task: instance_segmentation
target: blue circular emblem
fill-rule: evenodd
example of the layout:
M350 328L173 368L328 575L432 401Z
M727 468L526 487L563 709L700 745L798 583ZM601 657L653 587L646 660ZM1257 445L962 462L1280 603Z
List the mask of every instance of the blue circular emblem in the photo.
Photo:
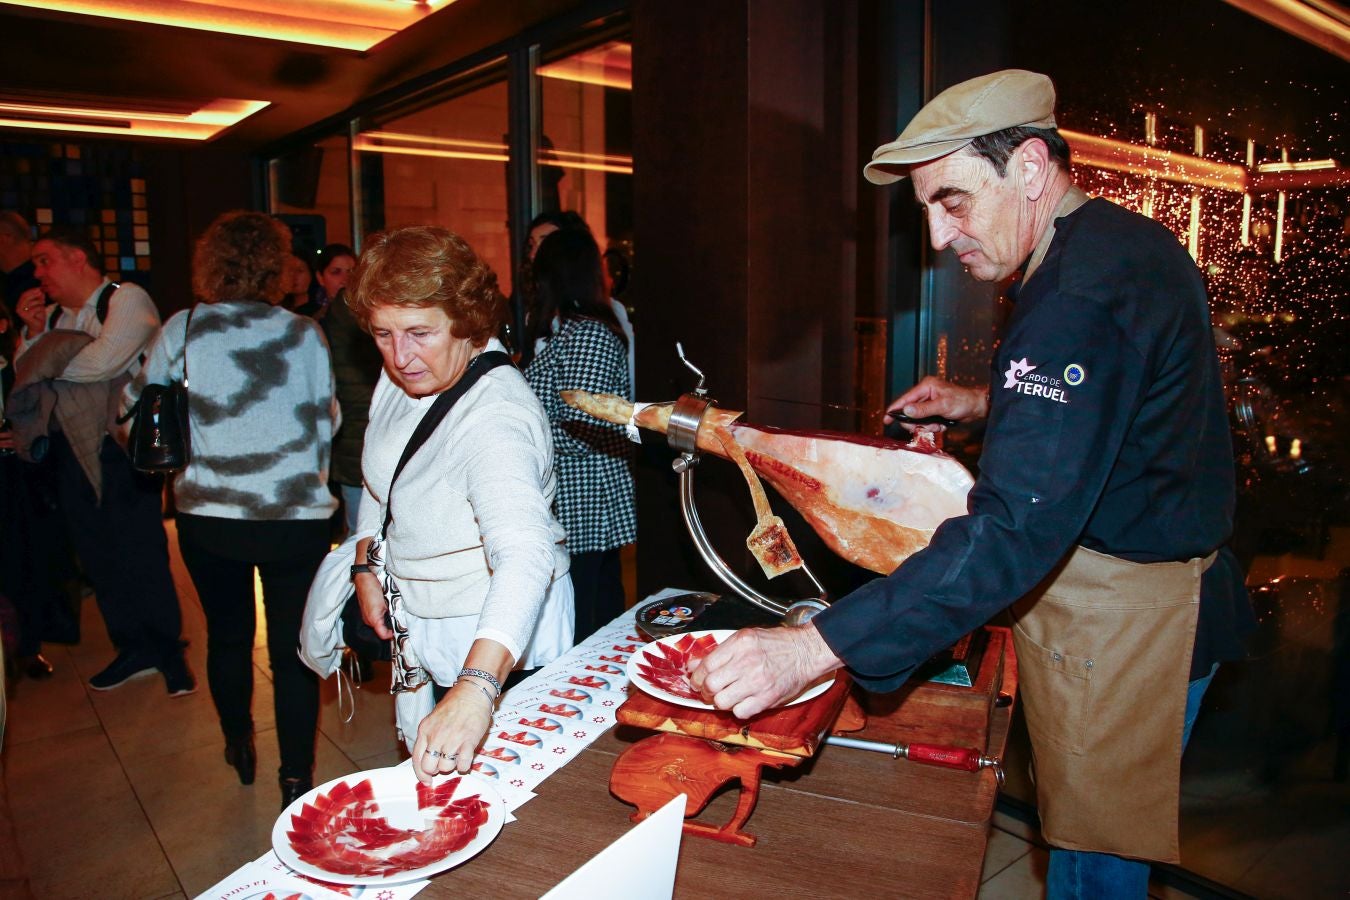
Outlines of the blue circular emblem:
M1065 369L1063 373L1065 382L1070 386L1076 386L1082 383L1086 377L1086 373L1085 369L1082 365L1075 363L1070 363Z

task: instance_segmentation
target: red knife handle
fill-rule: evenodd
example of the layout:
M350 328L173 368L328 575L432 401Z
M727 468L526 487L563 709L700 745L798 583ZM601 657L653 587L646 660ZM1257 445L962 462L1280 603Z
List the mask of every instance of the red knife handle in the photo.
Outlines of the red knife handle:
M958 748L924 744L911 744L907 746L905 757L911 761L977 772L981 767L981 754L973 748Z

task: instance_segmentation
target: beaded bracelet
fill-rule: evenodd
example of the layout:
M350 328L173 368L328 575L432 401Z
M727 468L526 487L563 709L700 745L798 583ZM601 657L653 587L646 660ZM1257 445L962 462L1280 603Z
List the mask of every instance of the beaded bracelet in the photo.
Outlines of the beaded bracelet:
M484 670L466 667L461 670L456 679L468 676L479 678L485 681L494 688L497 697L500 697L502 690L501 684L495 676Z

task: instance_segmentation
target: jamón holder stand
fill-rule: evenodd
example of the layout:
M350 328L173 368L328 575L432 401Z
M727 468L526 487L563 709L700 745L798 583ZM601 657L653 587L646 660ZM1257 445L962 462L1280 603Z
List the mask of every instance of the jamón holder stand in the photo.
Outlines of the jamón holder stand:
M901 721L901 730L883 730L872 741L868 713L850 694L851 680L840 670L829 690L797 705L767 710L745 722L728 712L678 706L634 689L616 714L619 723L657 733L636 741L616 759L609 787L616 797L638 808L629 818L640 822L679 793L688 796L686 819L697 816L723 785L737 779L741 786L731 819L722 826L686 820L684 833L751 847L757 838L742 829L757 803L762 769L798 766L827 742L973 772L999 763L971 748L968 738L988 735L988 714L1002 685L1003 653L983 660L985 689L971 693L975 702L973 727L968 733L939 728L940 737L957 739L967 746L915 742ZM701 558L725 585L740 598L787 625L803 624L829 605L828 593L804 562L801 567L816 589L816 596L792 602L769 597L748 584L716 552L701 523L694 498L694 472L700 460L696 437L706 412L716 404L707 394L704 373L686 358L681 345L675 345L681 362L699 378L694 390L681 396L672 407L667 433L668 444L680 454L671 465L679 475L680 511ZM925 738L941 720L950 719L955 704L951 697L929 695L946 684L923 688L921 697L895 701L907 711L921 708ZM652 638L661 635L642 627L645 614L665 605L678 605L676 596L638 610L638 628ZM858 738L827 737L861 730ZM686 630L697 625L686 624L663 632ZM981 710L979 696L989 697ZM896 717L882 713L883 721Z

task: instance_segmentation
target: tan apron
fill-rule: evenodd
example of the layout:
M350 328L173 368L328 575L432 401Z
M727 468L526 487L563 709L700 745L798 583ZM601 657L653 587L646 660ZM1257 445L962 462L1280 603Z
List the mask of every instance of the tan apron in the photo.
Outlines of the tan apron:
M1180 763L1187 688L1198 615L1201 577L1215 557L1172 563L1137 564L1079 547L1037 589L1013 606L1015 644L1023 703L1031 739L1038 806L1044 836L1053 846L1175 863L1179 861L1178 820Z

